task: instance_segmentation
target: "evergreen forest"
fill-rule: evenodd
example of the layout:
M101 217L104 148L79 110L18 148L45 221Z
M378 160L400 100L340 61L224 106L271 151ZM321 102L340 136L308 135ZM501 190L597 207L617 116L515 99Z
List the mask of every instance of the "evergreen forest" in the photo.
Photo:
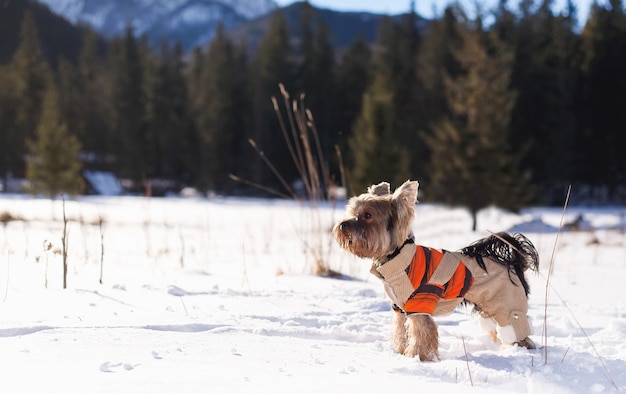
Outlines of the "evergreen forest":
M555 12L552 0L522 0L514 7L502 0L497 7L472 16L458 5L447 7L438 17L426 22L413 13L381 19L375 43L356 36L349 46L338 51L332 44L332 32L307 3L300 3L300 31L290 31L281 9L274 13L267 33L253 52L245 42L236 42L220 27L209 45L186 54L180 45L163 42L156 48L127 28L125 35L106 41L86 27L80 27L80 41L66 39L59 31L53 45L72 44L72 49L52 49L50 28L26 8L16 16L14 42L0 41L0 175L5 190L12 179L28 179L33 192L53 195L63 191L76 194L87 192L84 183L75 177L83 170L110 171L123 181L129 192L156 195L192 187L225 195L269 195L268 190L284 191L280 177L292 186L301 175L293 159L289 138L303 138L292 131L291 101L310 111L304 126L315 130L316 162L328 172L324 187L346 186L349 195L363 193L368 185L387 180L394 187L406 179L420 180L420 200L463 205L473 212L491 204L514 210L529 204L562 204L569 184L579 202L598 204L626 202L626 87L626 13L622 0L593 5L587 20L577 23L575 5L571 0L563 11ZM289 95L286 107L279 83Z

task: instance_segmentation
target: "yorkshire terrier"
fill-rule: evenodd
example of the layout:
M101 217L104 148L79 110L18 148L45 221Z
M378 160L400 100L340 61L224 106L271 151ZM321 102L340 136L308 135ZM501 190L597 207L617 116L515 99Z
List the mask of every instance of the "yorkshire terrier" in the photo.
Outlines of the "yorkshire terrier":
M373 262L370 272L382 280L386 292L393 304L394 316L392 344L395 351L409 357L419 356L421 361L439 361L438 329L433 317L451 313L461 302L473 304L475 311L480 313L480 326L490 333L494 341L535 349L535 345L529 336L531 329L527 318L529 285L525 277L526 269L538 271L538 252L524 235L501 232L479 240L457 252L451 252L415 244L411 226L417 201L418 181L407 181L391 193L389 184L385 182L369 187L367 192L349 200L346 210L346 217L334 226L333 233L340 246L360 258L371 258Z

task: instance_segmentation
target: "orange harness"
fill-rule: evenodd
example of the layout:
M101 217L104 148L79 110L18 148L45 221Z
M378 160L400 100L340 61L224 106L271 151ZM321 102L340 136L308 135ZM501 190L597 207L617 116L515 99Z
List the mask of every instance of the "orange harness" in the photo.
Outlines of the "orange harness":
M444 255L445 251L418 245L414 256L410 264L406 270L408 276L415 290L411 295L401 310L406 313L425 313L432 314L439 299L445 299L449 300L463 297L471 287L473 283L473 277L469 270L461 262L458 266L451 278L444 284L430 283L429 280L439 265Z
M408 314L415 313L422 313L433 314L440 300L461 300L473 285L474 279L470 271L455 254L433 248L416 245L410 239L389 261L379 266L373 266L371 272L385 282L385 290L394 304L394 310Z

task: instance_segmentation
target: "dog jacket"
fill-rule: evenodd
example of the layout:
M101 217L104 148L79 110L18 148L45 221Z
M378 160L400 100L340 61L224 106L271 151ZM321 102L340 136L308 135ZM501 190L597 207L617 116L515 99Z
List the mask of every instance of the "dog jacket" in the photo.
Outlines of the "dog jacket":
M526 316L528 305L526 294L517 277L510 274L507 268L485 257L486 269L479 266L474 259L461 254L418 245L411 242L405 244L395 256L382 265L373 264L370 272L382 280L387 294L394 304L393 309L406 314L421 313L436 316L450 314L465 299L475 304L480 312L480 316L486 319L496 321L498 336L504 344L524 340L530 333L530 326Z
M473 284L474 279L469 269L456 257L452 254L438 249L407 243L397 255L381 266L373 267L373 273L384 281L386 293L394 303L394 309L406 313L421 313L434 314L439 302L445 300L453 301L452 309L460 303Z

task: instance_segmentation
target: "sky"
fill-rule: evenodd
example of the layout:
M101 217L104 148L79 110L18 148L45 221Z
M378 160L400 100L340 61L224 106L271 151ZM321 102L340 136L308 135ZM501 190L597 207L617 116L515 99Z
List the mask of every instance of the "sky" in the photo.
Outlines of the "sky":
M405 12L410 9L411 0L309 0L310 3L318 7L346 11L367 11L377 13L396 14ZM416 13L426 18L430 18L441 13L442 11L453 0L415 0ZM580 23L585 21L591 4L593 0L573 0L578 9L578 18ZM459 0L468 10L472 9L474 0ZM498 0L477 0L487 7L496 4ZM557 10L562 9L567 0L555 0L555 6ZM287 5L296 2L293 0L274 0L281 6ZM599 0L598 3L606 3L602 0Z

